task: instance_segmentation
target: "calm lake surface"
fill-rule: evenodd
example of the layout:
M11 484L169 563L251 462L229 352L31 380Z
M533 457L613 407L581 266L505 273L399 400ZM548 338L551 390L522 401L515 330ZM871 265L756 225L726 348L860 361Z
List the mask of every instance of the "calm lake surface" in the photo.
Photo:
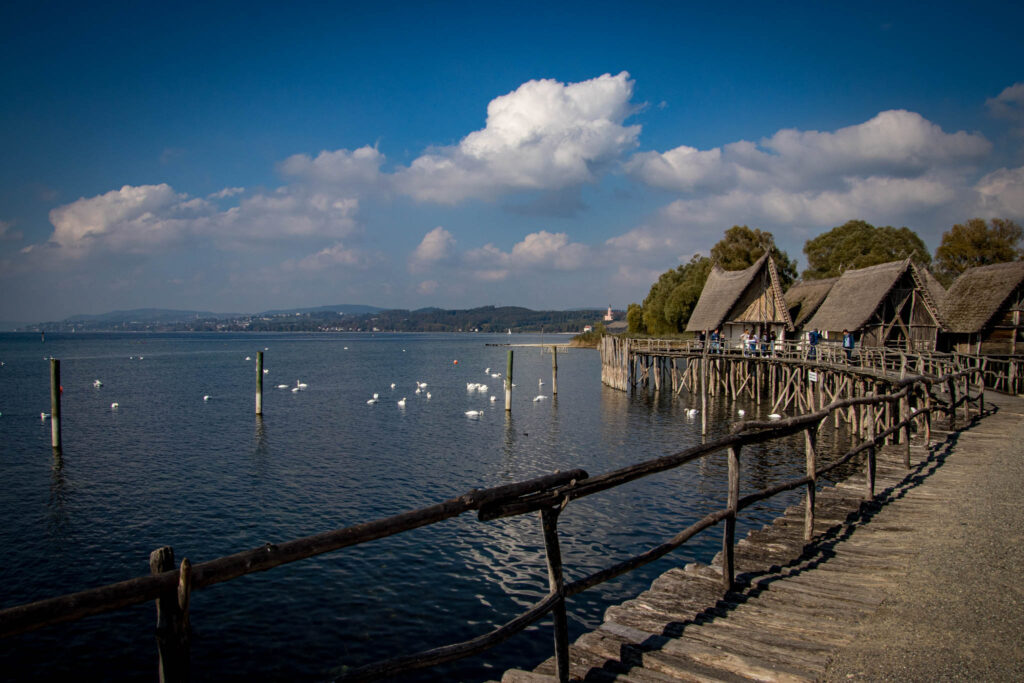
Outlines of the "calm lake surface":
M505 343L565 342L567 337L546 335L344 334L185 334L54 335L0 334L0 608L149 574L148 553L165 544L194 563L423 507L466 492L578 467L594 475L700 443L700 421L684 414L700 401L687 396L628 394L601 386L599 355L594 349L559 352L558 399L551 401L551 356L537 348L515 348L513 410L506 420L502 381L484 372L505 373ZM484 523L468 516L203 589L192 594L192 671L194 680L326 680L350 666L474 637L504 623L545 594L547 581L539 519L534 515ZM559 519L567 581L647 550L724 503L725 457L720 455L570 504ZM86 677L110 680L156 680L155 606L148 604L0 641L0 671L7 680ZM714 530L654 564L569 601L572 637L599 624L606 606L641 592L659 572L691 560L709 561L721 544ZM532 667L552 654L549 619L494 650L411 678L477 681L498 678L506 667ZM792 449L776 446L743 450L743 492L800 474L804 458L799 438ZM64 450L59 460L50 449L49 374L50 356L61 359ZM767 523L799 498L795 493L765 503L739 520L743 529ZM764 416L771 406L734 405L714 404L711 437L727 431L738 406ZM255 355L265 348L264 418L254 416ZM467 392L466 384L487 383L488 393ZM485 411L477 420L464 416L470 408ZM432 398L414 392L425 381ZM300 380L309 386L301 392L289 390Z

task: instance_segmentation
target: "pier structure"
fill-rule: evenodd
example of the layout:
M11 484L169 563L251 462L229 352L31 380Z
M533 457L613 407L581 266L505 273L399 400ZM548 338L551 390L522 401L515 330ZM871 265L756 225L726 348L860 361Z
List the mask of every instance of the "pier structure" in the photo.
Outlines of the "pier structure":
M720 659L732 663L717 679L799 680L816 669L796 666L791 658L803 656L808 665L832 644L825 629L810 647L787 643L797 654L780 662L781 637L751 653L746 632L736 632L736 654L702 636L681 638L674 620L658 628L651 622L627 622L595 651L570 645L565 604L576 595L665 557L700 534L720 533L722 550L711 566L669 571L656 585L661 586L689 573L715 588L700 596L689 584L672 588L681 606L686 598L749 601L761 591L787 585L816 597L844 591L834 585L837 578L872 586L871 563L841 565L844 572L817 588L798 581L778 582L769 573L801 574L800 563L816 542L825 560L836 521L885 503L896 481L917 482L914 467L936 465L942 448L953 449L959 430L990 418L994 407L985 404L985 368L975 367L953 370L940 359L863 355L855 366L824 346L814 350L782 346L772 355L743 356L743 351L670 342L614 340L602 347L602 368L629 390L693 385L695 366L704 398L711 388L739 396L750 390L801 414L770 420L737 422L728 434L675 453L636 462L595 476L579 468L556 472L526 481L473 491L419 509L203 561L177 560L169 546L155 550L151 558L151 574L0 610L0 639L146 602L156 602L160 679L188 680L193 618L190 612L191 594L247 575L433 524L472 512L483 522L526 514L538 516L538 537L546 552L546 576L537 576L542 597L505 623L465 641L418 652L381 652L378 663L336 661L344 680L376 680L482 653L550 617L554 624L554 656L541 672L509 672L510 680L548 676L559 681L628 672L626 680L666 680L664 667L637 673L635 657L646 660L653 649L698 653L692 660L696 674L687 674L673 661L675 679L691 680ZM610 489L705 458L725 455L725 501L692 523L681 522L675 534L643 552L582 576L563 564L558 525L560 513L575 500L600 494ZM806 464L803 474L758 490L740 489L744 454L751 446L801 436ZM777 524L787 535L769 538L750 552L737 535L737 517L759 502L790 491L803 491L803 501ZM826 460L818 456L818 432L827 420L850 420L849 449ZM781 624L808 605L800 603L763 618ZM844 484L825 485L850 468L860 472ZM748 564L752 555L772 562L763 571ZM832 384L809 376L810 372L835 374ZM608 647L622 654L617 664L607 660ZM831 607L815 605L827 620ZM728 607L714 602L700 611ZM840 387L834 390L813 389L811 385ZM671 619L678 613L663 603ZM867 597L851 600L870 605ZM797 553L787 560L782 551Z

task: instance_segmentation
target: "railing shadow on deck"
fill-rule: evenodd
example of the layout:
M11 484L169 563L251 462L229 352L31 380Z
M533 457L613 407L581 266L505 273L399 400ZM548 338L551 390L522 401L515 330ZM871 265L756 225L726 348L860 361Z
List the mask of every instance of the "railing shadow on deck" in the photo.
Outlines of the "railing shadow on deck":
M813 539L815 490L820 477L862 456L867 470L864 500L877 500L874 488L875 449L891 436L906 444L908 469L910 429L921 431L930 446L931 413L938 411L948 414L952 428L960 405L966 414L972 401L984 412L982 396L970 397L969 379L981 370L971 369L936 378L912 376L892 381L893 393L836 400L818 411L780 421L738 423L728 436L674 454L648 460L593 477L581 470L556 473L528 481L475 491L425 508L276 545L266 546L193 565L186 558L176 570L170 548L157 549L151 556L152 575L45 600L0 610L0 638L153 600L157 601L160 680L188 679L189 601L192 591L287 563L403 532L476 510L481 521L539 512L547 557L548 594L505 625L472 639L347 671L342 680L372 680L460 659L487 650L550 614L554 621L556 670L560 680L568 680L568 634L565 605L568 598L665 556L702 531L723 522L722 587L730 591L738 585L733 555L737 514L752 504L787 491L806 487L805 540ZM632 558L567 584L563 579L557 527L558 516L569 502L723 451L728 453L728 506L710 513L663 543ZM804 433L807 468L805 476L739 497L741 447L793 436ZM825 467L818 468L816 445L818 430L834 411L842 411L861 406L864 414L859 430L859 444ZM931 392L933 386L948 387L949 400L944 402ZM874 410L888 402L899 405L899 418L894 410ZM964 391L957 396L956 386L962 380Z

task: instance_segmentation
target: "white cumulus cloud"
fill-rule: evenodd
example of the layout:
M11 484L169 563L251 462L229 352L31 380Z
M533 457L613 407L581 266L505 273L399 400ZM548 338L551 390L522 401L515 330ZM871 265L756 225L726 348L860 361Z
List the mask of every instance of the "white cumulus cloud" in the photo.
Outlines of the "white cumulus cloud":
M456 242L452 234L439 225L426 234L414 251L410 259L410 267L415 270L424 268L436 263L450 260L454 254Z
M424 154L396 173L395 182L400 190L418 200L442 203L456 203L470 197L492 197L505 191L561 188L594 181L599 170L636 146L641 126L625 126L624 121L633 111L632 98L633 82L626 71L614 76L608 74L583 82L566 84L550 79L528 81L511 93L496 98L488 105L486 127L467 135L458 145L434 149Z

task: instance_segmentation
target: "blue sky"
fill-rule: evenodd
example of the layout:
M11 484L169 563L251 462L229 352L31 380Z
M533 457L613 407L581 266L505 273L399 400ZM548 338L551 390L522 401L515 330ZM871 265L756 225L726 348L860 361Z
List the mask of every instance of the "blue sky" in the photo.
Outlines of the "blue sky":
M518 305L534 308L621 307L643 298L658 274L708 249L735 223L771 231L782 248L801 260L804 241L852 218L915 229L934 251L946 229L973 216L1024 219L1024 70L1019 37L1024 9L1007 3L732 3L720 9L682 2L614 3L249 3L156 7L149 3L31 3L8 3L0 11L0 320L31 322L117 309L152 307L241 312L346 302L392 307Z

